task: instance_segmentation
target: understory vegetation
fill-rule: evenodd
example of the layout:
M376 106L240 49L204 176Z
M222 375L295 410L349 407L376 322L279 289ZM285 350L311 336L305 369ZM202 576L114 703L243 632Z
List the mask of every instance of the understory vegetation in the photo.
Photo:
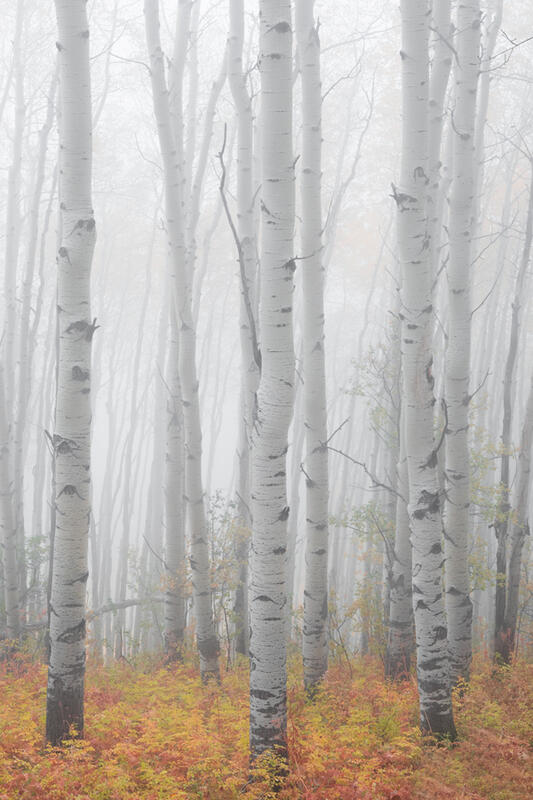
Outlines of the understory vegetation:
M172 667L144 658L134 663L123 660L106 667L89 662L86 687L85 739L71 738L62 749L46 746L43 737L46 693L46 666L21 653L0 665L0 800L189 800L231 800L242 798L297 800L530 800L533 790L533 665L520 661L498 669L480 656L475 662L471 684L456 688L454 702L459 742L430 746L420 738L415 678L396 684L385 680L382 665L375 657L335 660L313 703L306 698L298 658L292 657L289 675L289 712L288 733L290 772L280 789L271 755L250 774L248 756L248 673L245 661L222 673L220 685L213 681L203 686L193 659Z

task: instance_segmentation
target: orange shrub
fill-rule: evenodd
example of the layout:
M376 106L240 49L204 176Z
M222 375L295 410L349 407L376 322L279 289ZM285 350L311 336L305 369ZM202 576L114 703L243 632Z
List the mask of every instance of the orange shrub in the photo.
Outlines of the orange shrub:
M272 764L267 757L259 762L250 781L247 752L248 737L247 672L244 664L222 675L221 685L202 685L193 665L136 669L123 662L106 668L89 664L87 679L86 730L83 742L74 735L62 750L46 747L43 740L45 701L46 668L18 655L12 662L0 664L0 800L234 800L241 798L293 800L490 800L529 800L533 795L533 666L523 663L495 671L486 663L477 664L471 684L455 701L460 740L456 745L432 747L422 743L417 726L417 700L414 680L397 686L384 680L381 665L371 658L352 663L352 677L344 664L334 664L314 702L309 702L303 691L299 666L295 663L290 670L288 737L291 771L279 794L272 787Z

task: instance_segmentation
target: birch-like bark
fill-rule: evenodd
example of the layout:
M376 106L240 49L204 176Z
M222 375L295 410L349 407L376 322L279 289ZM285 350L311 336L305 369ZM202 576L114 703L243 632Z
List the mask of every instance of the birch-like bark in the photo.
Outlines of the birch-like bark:
M185 14L190 16L185 32L188 39L185 51L187 58L188 75L187 108L187 117L184 143L185 169L185 186L192 187L193 177L194 158L198 136L197 125L198 90L199 80L198 46L200 36L199 25L201 9L201 0L179 0L180 7L184 2L189 4L190 10L185 10ZM179 16L176 25L180 26Z
M302 90L302 132L300 182L301 200L301 226L303 313L304 373L306 450L305 466L306 488L306 562L304 600L303 643L304 681L307 691L312 690L322 679L327 669L328 657L327 619L328 613L328 465L324 333L324 276L322 240L322 210L321 195L322 173L322 99L319 34L312 0L296 0L296 26Z
M405 417L405 439L410 491L409 504L413 550L413 602L417 648L417 664L421 728L436 735L454 738L456 734L453 720L447 649L447 631L442 586L443 551L441 541L442 525L433 424L434 405L431 342L433 322L427 212L428 160L428 0L401 0L402 45L401 49L403 128L400 188L395 191L398 214L399 255L402 268L402 321L403 393Z
M401 426L400 449L398 471L395 539L390 594L390 609L386 664L386 675L394 680L409 676L413 647L412 567L412 551L410 537L410 523L407 503L405 499L409 492L408 474L402 422Z
M185 573L185 523L183 498L184 494L184 455L183 412L180 381L175 365L179 362L179 338L174 309L171 309L170 336L168 352L167 384L168 388L167 407L165 496L165 647L168 659L174 660L181 657L185 626L185 599L184 595Z
M392 547L388 548L391 552L388 566L389 598L389 608L385 621L387 628L387 645L385 663L385 671L388 678L395 679L405 678L410 674L411 658L414 644L413 629L412 584L411 566L412 560L408 506L409 486L405 444L404 412L401 403L401 330L400 287L397 286L397 305L393 318L391 340L391 407L395 429L391 433L391 438L396 435L397 445L389 444L390 451L395 453L398 462L393 467L396 478L394 486L397 495L390 495L395 502L394 517L394 541Z
M85 0L56 0L60 86L60 190L62 241L58 253L58 279L57 304L59 339L57 397L54 437L56 521L50 615L50 654L47 699L46 738L54 745L68 736L71 725L75 725L79 734L83 733L83 706L85 663L85 603L86 599L88 532L90 510L91 342L96 327L90 315L90 272L96 234L91 198L92 156L89 36Z
M252 759L266 750L276 750L282 758L286 757L287 696L286 691L286 600L287 520L286 455L288 447L288 431L292 414L294 386L294 358L292 316L294 262L293 257L294 211L294 163L292 149L292 36L290 0L260 0L261 149L261 299L259 316L262 364L252 456L252 513L253 521L250 602L251 639L250 644L250 742Z
M255 283L257 269L256 242L253 213L254 201L253 176L253 114L243 66L244 12L244 0L230 0L230 26L227 51L228 63L228 79L237 114L237 231L239 242L239 266L241 297L239 318L240 326L241 372L239 436L237 456L238 466L238 501L239 517L243 530L237 545L237 557L239 565L239 583L236 590L234 609L236 629L236 652L247 654L249 632L247 595L249 546L247 532L251 530L250 463L250 451L260 369L259 344L257 340L257 293Z
M509 635L505 621L506 615L507 577L507 544L509 524L510 500L510 451L512 440L512 426L515 394L514 389L516 373L516 364L520 334L522 298L531 255L533 239L533 159L531 165L531 176L525 238L521 261L516 280L512 308L510 338L503 381L503 421L501 438L503 450L501 458L500 485L500 494L494 528L497 543L496 556L496 569L498 577L496 584L494 649L496 657L508 663L511 655Z
M456 43L457 59L454 69L455 86L453 176L449 205L449 259L447 271L448 285L448 340L445 359L445 399L447 414L445 437L446 451L444 524L445 528L446 582L446 603L451 679L455 684L459 678L469 679L472 650L472 605L470 597L468 555L470 488L470 464L469 441L471 307L470 296L470 276L472 261L472 234L475 224L476 157L474 152L477 84L479 71L480 31L480 15L479 0L464 0L458 6Z
M503 0L489 0L486 15L491 20L483 40L483 47L478 90L478 109L476 122L475 143L475 153L477 162L476 175L477 184L475 193L476 203L476 229L479 225L479 206L483 191L485 164L486 157L484 144L491 83L493 79L493 63L494 53L503 18Z
M144 5L147 43L150 60L153 101L165 179L165 199L171 285L175 310L179 331L179 370L182 392L186 454L186 473L185 492L191 532L191 563L197 642L200 659L200 673L205 680L209 675L218 675L218 661L219 647L214 626L211 599L211 583L208 542L201 469L202 449L196 364L196 336L191 307L191 284L186 265L186 251L184 235L182 153L182 127L174 136L169 109L169 96L159 35L159 0L146 0ZM181 108L181 101L175 101L175 109ZM179 90L175 83L174 94Z
M432 10L431 23L432 31L430 43L433 48L433 54L429 93L429 175L428 198L428 223L431 259L434 281L439 268L440 238L444 196L441 177L442 165L441 154L445 112L445 101L452 61L453 38L451 20L451 0L434 0Z
M301 574L301 560L296 557L300 541L299 535L300 511L302 491L302 465L304 458L305 432L303 423L304 417L304 394L300 371L297 366L304 360L299 355L296 360L296 377L293 407L293 415L292 434L288 459L288 481L289 515L287 523L287 573L286 590L289 615L295 609L300 599L299 594L302 585ZM303 347L299 344L296 352L301 353ZM294 620L291 615L291 633Z
M406 498L408 494L408 488L399 489L399 465L401 460L405 461L405 453L401 454L402 437L401 394L401 331L400 308L400 286L396 283L394 290L396 297L396 307L393 313L388 338L388 352L386 366L383 377L384 403L387 415L385 429L386 457L386 482L393 491L387 491L384 506L385 514L393 532L384 539L382 582L383 619L384 629L388 634L390 627L391 593L393 580L395 553L394 549L399 511L398 506L399 494ZM404 499L404 514L407 515L407 504ZM385 662L386 668L388 659L386 657Z

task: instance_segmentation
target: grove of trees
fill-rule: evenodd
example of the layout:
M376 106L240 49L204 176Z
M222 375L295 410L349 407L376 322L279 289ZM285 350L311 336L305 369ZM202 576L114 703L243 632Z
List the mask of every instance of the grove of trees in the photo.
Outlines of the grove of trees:
M4 275L0 356L0 665L9 671L22 657L48 670L44 738L64 750L92 724L85 711L86 665L197 671L206 692L219 691L229 671L249 668L249 778L266 763L273 793L280 792L295 763L289 694L294 681L303 687L304 703L318 710L335 669L377 669L398 693L415 683L421 741L461 741L457 711L487 664L500 677L533 659L533 561L529 533L533 408L531 257L533 237L533 41L531 0L391 0L328 3L322 0L0 0L4 31L0 37L1 215Z

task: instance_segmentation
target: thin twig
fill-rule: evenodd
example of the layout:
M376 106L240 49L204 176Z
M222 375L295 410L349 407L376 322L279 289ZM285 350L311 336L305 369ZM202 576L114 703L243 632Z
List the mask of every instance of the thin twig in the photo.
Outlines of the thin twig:
M242 244L232 218L225 194L226 170L224 159L224 155L227 139L227 126L225 123L222 147L218 155L221 167L221 175L219 187L221 198L227 219L237 248L242 291L251 334L253 355L257 367L261 372L262 360L261 353L258 342L255 318L252 307L247 277L246 275L244 255Z
M407 502L403 495L392 487L378 480L378 478L369 471L365 463L355 459L348 454L336 448L328 446L328 449L346 458L356 465L361 467L373 483L373 488L383 488L404 502Z

